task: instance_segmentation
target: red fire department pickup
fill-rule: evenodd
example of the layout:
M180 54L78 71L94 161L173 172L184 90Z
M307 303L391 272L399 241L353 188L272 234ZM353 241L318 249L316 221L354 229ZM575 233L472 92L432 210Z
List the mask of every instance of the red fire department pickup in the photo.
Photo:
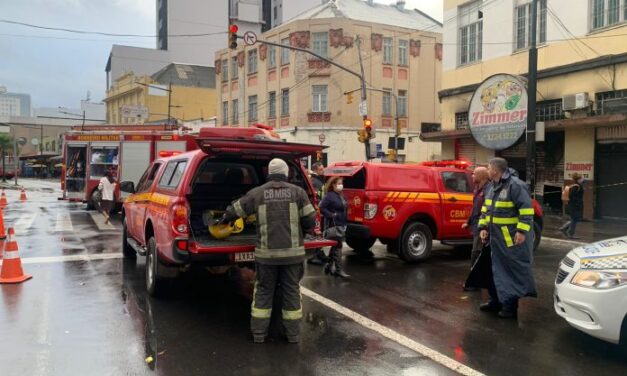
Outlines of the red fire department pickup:
M254 216L246 218L243 230L222 239L213 236L208 227L222 214L230 203L242 196L251 189L266 182L268 161L276 157L284 159L290 167L288 181L308 191L312 204L317 205L314 190L300 159L321 151L323 146L282 142L276 133L269 127L258 125L250 128L203 128L197 138L199 150L156 159L148 168L136 186L130 181L120 183L122 191L131 193L123 206L123 253L126 258L134 259L137 254L146 255L146 284L150 294L158 294L164 279L178 275L179 271L193 264L208 266L229 266L237 264L251 266L254 259L254 244L257 236ZM306 239L305 248L310 249L333 245L335 242L322 239Z
M469 230L461 228L471 213L473 196L472 174L467 163L462 161L442 161L417 164L389 164L362 162L342 162L333 164L325 170L325 176L343 176L344 194L348 203L348 223L345 242L356 251L367 251L377 239L386 244L389 252L396 253L406 262L415 262L427 259L431 255L433 238L439 240L444 244L455 245L466 245L472 243L472 236ZM539 245L543 223L541 207L534 199L535 218L534 216L535 246Z

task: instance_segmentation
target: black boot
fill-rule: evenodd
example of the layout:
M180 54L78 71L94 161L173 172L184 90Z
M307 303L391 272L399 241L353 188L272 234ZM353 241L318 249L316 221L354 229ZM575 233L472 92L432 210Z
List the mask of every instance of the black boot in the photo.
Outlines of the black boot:
M343 270L342 265L342 255L341 248L333 248L330 254L330 257L332 261L333 266L332 269L334 269L332 273L335 277L347 278L351 277Z

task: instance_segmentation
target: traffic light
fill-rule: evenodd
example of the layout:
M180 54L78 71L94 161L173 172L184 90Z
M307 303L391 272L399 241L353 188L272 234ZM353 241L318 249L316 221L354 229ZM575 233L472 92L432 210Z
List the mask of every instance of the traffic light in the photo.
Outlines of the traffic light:
M351 104L353 100L352 93L348 93L347 96L347 104Z
M232 23L229 27L229 48L232 49L236 49L237 47L237 40L238 36L237 35L238 30L238 26Z
M367 140L367 134L365 129L361 129L357 131L358 137L358 141L362 143L365 143Z
M366 134L366 140L370 140L370 139L374 138L374 129L372 120L368 118L364 118L363 121L363 128Z

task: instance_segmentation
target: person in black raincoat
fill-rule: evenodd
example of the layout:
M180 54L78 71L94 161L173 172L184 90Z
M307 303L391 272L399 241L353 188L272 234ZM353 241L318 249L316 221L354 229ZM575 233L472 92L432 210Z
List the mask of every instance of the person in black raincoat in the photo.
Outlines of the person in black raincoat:
M494 158L489 161L488 171L492 182L487 188L484 205L479 223L480 235L484 242L488 243L491 257L491 268L493 279L493 286L480 286L489 288L490 298L488 302L481 305L480 310L498 312L499 317L506 318L513 318L517 317L518 301L521 297L536 297L537 293L532 271L533 245L534 236L533 229L533 221L534 211L531 198L527 189L526 184L513 175L507 165L507 161L502 158ZM478 268L481 263L477 262Z

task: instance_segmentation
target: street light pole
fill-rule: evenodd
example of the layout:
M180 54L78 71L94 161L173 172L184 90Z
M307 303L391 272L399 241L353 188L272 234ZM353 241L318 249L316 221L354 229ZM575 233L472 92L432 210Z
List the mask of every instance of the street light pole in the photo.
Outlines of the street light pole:
M172 86L170 81L168 89L168 125L170 125L171 121L171 100Z
M536 101L537 79L537 50L536 46L537 18L537 0L533 0L531 7L531 25L530 36L531 38L529 52L528 93L527 137L527 152L526 181L530 188L531 196L535 198L535 178L536 156Z

